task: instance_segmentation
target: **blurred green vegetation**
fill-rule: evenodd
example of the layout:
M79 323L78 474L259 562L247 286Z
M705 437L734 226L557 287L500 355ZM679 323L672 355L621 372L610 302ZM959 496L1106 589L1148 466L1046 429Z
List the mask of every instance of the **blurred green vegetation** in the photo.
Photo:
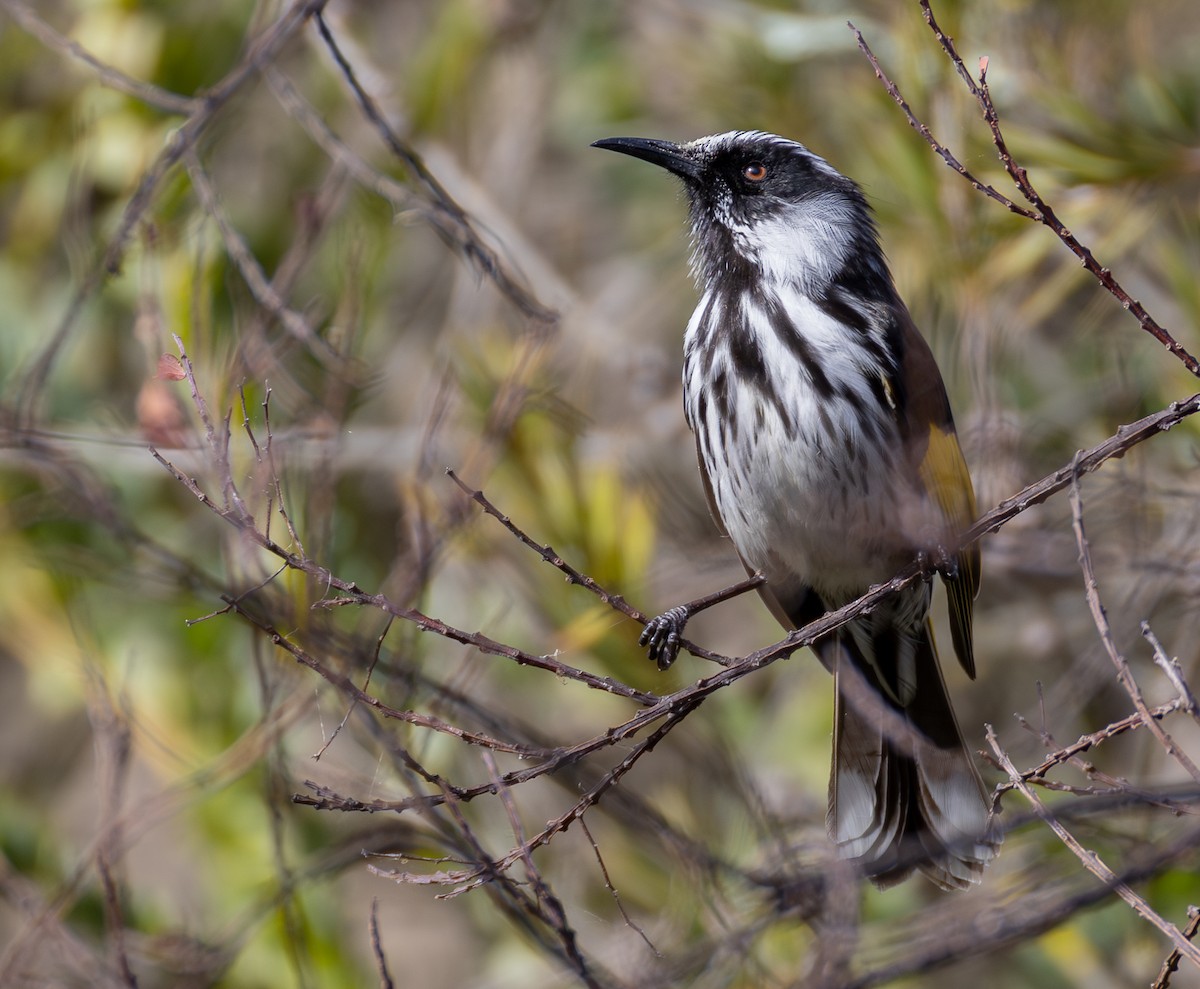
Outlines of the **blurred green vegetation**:
M1009 191L985 125L912 3L485 0L332 3L329 22L363 83L511 269L562 319L540 331L436 234L425 195L367 124L310 24L272 62L378 181L367 181L319 145L265 71L252 74L195 145L226 221L284 300L345 362L296 337L256 299L183 164L171 168L136 223L119 271L90 284L140 182L185 118L121 90L37 26L48 26L118 72L189 99L220 83L284 9L280 4L51 0L28 10L0 2L0 673L0 984L121 985L99 860L111 861L127 948L141 986L356 986L376 979L366 922L374 896L389 964L401 985L521 987L575 984L482 890L448 900L368 874L360 849L462 856L432 818L324 813L289 802L311 780L358 799L398 799L412 790L398 746L457 783L488 780L478 754L448 737L355 714L315 763L347 709L347 699L230 613L222 594L260 603L282 632L361 685L383 635L371 692L393 707L562 746L629 718L632 705L362 611L312 608L329 589L295 572L266 583L279 564L233 532L148 455L150 444L221 499L186 383L155 377L159 359L183 339L214 417L231 416L233 473L278 541L289 541L269 471L243 431L243 410L261 445L269 428L285 506L308 553L335 574L465 629L661 694L710 670L687 656L664 676L635 647L638 630L469 507L442 469L452 465L534 538L647 613L705 593L739 576L736 559L706 518L679 398L680 337L692 305L680 198L662 177L589 151L591 140L624 133L683 139L732 128L764 128L802 140L868 190L901 291L938 354L985 508L1136 418L1195 392L1195 381L1091 281L1055 238L972 191L912 132L855 47L845 19L860 27L916 112L979 178ZM1200 351L1200 29L1194 0L936 3L971 70L983 54L1011 148L1066 223L1192 353ZM678 968L678 985L781 986L801 982L821 931L788 918L722 944L765 909L754 891L689 859L679 835L746 870L821 857L832 696L826 675L804 654L717 694L652 754L587 819L622 906ZM972 740L992 721L1019 766L1040 761L1043 741L1011 722L1018 710L1064 743L1128 713L1086 611L1065 499L1029 512L985 544L985 587L977 617L981 681L951 683ZM1145 617L1189 676L1197 673L1197 426L1187 422L1082 484L1101 585L1117 636L1155 703L1170 696L1136 630ZM1168 947L1123 904L1108 904L1004 952L896 983L917 986L1098 986L1151 981ZM983 917L1057 882L1090 882L1046 830L1030 824L1012 835L982 889L952 902L915 881L863 900L863 964L921 948L913 918ZM617 908L591 845L576 826L538 855L587 951L633 986L671 982ZM1174 822L1128 810L1077 822L1082 838L1115 866L1172 840ZM696 619L690 637L738 656L781 637L757 602L741 599ZM620 755L518 791L527 834L557 816ZM1114 739L1088 758L1148 789L1179 780L1151 739ZM1173 923L1200 897L1194 853L1138 888ZM496 855L515 841L496 801L464 811ZM1006 819L1028 810L1007 796Z

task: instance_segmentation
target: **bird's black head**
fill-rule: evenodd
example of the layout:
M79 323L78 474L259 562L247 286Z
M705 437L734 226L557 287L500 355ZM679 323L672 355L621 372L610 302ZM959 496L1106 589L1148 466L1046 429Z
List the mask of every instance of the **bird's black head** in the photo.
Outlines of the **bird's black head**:
M813 288L833 279L856 254L879 255L874 226L864 198L858 186L802 144L760 131L733 131L681 144L645 138L611 138L595 142L593 146L627 154L654 163L681 178L688 194L694 247L693 270L702 286L744 267L760 277L790 281Z

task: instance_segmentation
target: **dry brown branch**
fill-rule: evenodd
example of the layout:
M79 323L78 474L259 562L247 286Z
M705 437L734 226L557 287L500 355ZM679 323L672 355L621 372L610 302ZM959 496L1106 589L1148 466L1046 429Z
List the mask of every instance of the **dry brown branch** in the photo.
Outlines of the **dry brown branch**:
M394 156L401 161L424 190L433 209L436 229L445 237L446 241L493 281L503 294L540 329L550 331L557 327L559 315L541 303L503 264L494 250L486 244L475 229L470 216L455 201L432 173L416 150L400 138L386 120L375 102L362 86L354 70L338 46L324 18L317 11L316 20L318 29L335 62L365 115Z
M392 626L392 619L389 618L385 624L384 629L376 639L375 645L360 693L365 696L379 661L385 639ZM354 696L347 707L346 713L330 734L321 747L312 757L314 762L320 759L341 732L360 703L360 697ZM435 730L445 730L452 735L458 730L439 719L433 718L429 726Z
M270 66L264 72L264 78L275 97L287 114L305 130L315 145L334 163L345 170L358 183L384 200L397 212L415 211L432 223L433 208L405 185L375 168L342 141L289 80L277 68Z
M855 37L858 46L873 68L876 76L902 111L912 128L918 132L946 164L961 175L974 189L999 203L1011 212L1033 220L1041 220L1038 214L1019 205L989 184L979 179L966 168L947 147L939 142L928 127L913 112L910 105L900 92L897 86L884 72L877 58L861 32L851 21L847 23Z
M187 119L172 135L166 147L144 173L124 209L116 232L108 242L101 256L75 291L62 319L37 357L21 376L22 385L18 401L18 422L30 425L36 418L35 411L51 369L74 328L86 302L110 276L119 270L134 231L154 202L162 180L200 138L219 112L250 78L271 61L308 19L323 8L327 0L293 0L287 11L251 43L241 61L217 84L206 90Z
M509 742L466 730L433 716L413 711L392 708L366 692L370 677L361 689L348 677L335 671L292 642L271 624L247 609L239 598L230 598L227 603L230 609L266 634L272 643L292 656L299 663L314 671L354 703L369 707L388 719L399 721L454 737L466 744L517 755L527 758L546 758L553 754L544 748Z
M1200 376L1200 363L1123 288L1109 269L1098 262L1090 248L1083 244L1059 219L1054 210L1035 189L1025 169L1015 160L1008 147L986 79L988 59L981 59L979 82L974 80L957 52L953 40L942 31L935 20L929 0L919 0L927 24L979 106L1003 166L1017 188L1033 207L1032 211L1020 207L989 186L974 178L933 136L928 127L917 118L895 84L885 73L858 30L851 24L860 48L871 63L877 77L904 112L911 126L918 131L936 153L980 191L1004 205L1011 211L1046 225L1080 260L1086 270L1128 311L1137 319L1140 326L1180 360L1193 375Z
M485 513L493 517L524 545L533 550L546 562L565 574L567 583L583 587L618 612L644 626L648 617L629 605L621 595L607 591L588 575L582 573L561 558L550 546L537 543L489 500L483 491L471 488L462 481L453 469L447 468L446 473L470 499L480 505ZM758 575L690 603L691 609L698 611L724 601L759 586L764 580ZM681 640L680 645L699 658L707 659L725 666L733 665L738 660L715 653L687 640Z
M1171 976L1177 970L1181 955L1178 949L1174 949L1166 958L1158 976L1150 989L1168 989ZM1188 908L1189 922L1183 932L1183 936L1189 940L1193 939L1200 930L1200 909L1193 905Z
M1098 584L1092 563L1090 547L1085 533L1082 504L1078 481L1074 481L1069 494L1073 517L1073 523L1079 554L1079 561L1083 574L1088 605L1105 650L1116 668L1119 681L1131 699L1140 718L1161 745L1192 777L1196 782L1200 784L1200 770L1164 729L1148 708L1140 688L1133 677L1126 660L1116 646L1104 607L1099 596Z
M534 871L536 895L532 896L520 889L516 881L494 866L494 858L488 854L472 827L463 815L458 801L452 797L446 802L459 834L470 850L472 860L478 863L479 880L470 886L483 885L493 897L502 903L517 917L540 944L577 976L588 989L605 989L614 983L599 972L597 965L585 958L578 944L575 931L568 923L559 900L540 877L530 858L526 859ZM503 793L505 788L503 783L497 782ZM444 898L454 894L439 894Z
M372 903L369 922L369 937L380 978L380 989L394 989L394 983L387 966L387 961L380 942L378 922L378 898L372 898Z
M1195 719L1200 721L1200 709L1192 692L1185 679L1178 660L1167 655L1160 642L1147 621L1143 621L1140 626L1141 633L1151 645L1156 664L1160 667L1178 693L1182 709L1186 711Z
M987 725L987 739L994 754L1014 785L1030 803L1043 821L1076 856L1088 871L1093 873L1103 884L1114 892L1142 917L1162 931L1174 944L1181 955L1200 967L1200 950L1190 943L1180 930L1155 912L1145 900L1109 869L1096 853L1084 847L1061 823L1016 769L1008 755L1000 745L992 726Z
M649 938L642 927L634 921L628 912L613 882L606 866L598 843L592 834L587 824L586 819L581 817L579 821L581 831L587 840L593 851L605 885L619 911L626 926L636 933L657 959L663 958L662 954Z
M74 41L61 34L19 0L0 0L0 6L27 32L48 48L81 63L94 70L101 83L138 100L151 107L168 113L189 116L197 110L200 100L194 97L184 97L162 88L131 77L103 61Z
M284 299L280 297L246 243L228 219L209 175L202 165L194 147L187 147L183 156L184 165L204 211L216 224L228 255L257 302L312 354L321 360L331 362L335 367L343 365L344 359L319 335L303 316L288 306Z
M1022 780L1041 783L1050 770L1069 761L1111 739L1145 726L1146 722L1140 713L1135 713L1112 723L1094 732L1083 735L1075 742L1056 751L1041 763L1021 773ZM1154 708L1150 713L1152 719L1159 720L1181 709L1183 705L1178 698ZM1015 783L1005 782L997 785L995 794L999 795L1015 788Z

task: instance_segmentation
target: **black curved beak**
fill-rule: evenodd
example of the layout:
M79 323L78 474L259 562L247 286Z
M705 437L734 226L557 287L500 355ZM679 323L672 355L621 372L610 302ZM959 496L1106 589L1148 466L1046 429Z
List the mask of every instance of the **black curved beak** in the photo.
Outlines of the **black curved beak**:
M596 141L590 146L614 151L635 157L661 167L686 180L698 180L700 176L700 164L692 154L683 146L664 140L630 137L615 137Z

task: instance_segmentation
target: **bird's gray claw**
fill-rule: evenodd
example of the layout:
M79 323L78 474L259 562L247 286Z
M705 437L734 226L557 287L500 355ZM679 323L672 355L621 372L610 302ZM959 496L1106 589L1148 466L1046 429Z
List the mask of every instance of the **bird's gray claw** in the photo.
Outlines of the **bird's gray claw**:
M933 562L938 573L947 581L957 580L961 574L957 555L951 554L946 547L939 545L935 550Z
M918 551L918 564L927 574L938 573L944 580L951 581L955 580L961 575L957 556L953 554L943 545L937 544L929 549Z
M648 654L650 659L655 661L660 670L666 670L672 665L678 655L683 630L690 615L689 609L685 606L681 605L651 619L647 622L639 639L639 645L648 646Z

